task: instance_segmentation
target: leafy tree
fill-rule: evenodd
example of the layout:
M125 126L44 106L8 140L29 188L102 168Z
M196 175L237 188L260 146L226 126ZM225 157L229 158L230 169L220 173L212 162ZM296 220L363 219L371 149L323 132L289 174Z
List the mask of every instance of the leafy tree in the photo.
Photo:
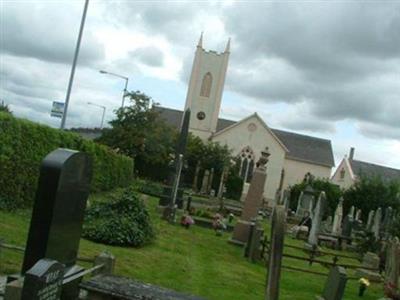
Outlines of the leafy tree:
M326 215L332 215L336 208L340 198L342 196L342 192L338 186L334 184L332 184L329 180L325 179L315 179L311 181L311 185L316 193L316 200L322 190L326 193L327 201L328 205L327 206ZM298 201L300 194L305 188L307 184L305 181L301 183L297 184L290 187L291 191L290 196L290 206L292 210L296 210Z
M9 113L7 114L12 114L12 113L8 105L3 102L5 101L1 101L0 104L0 112Z
M214 178L212 186L216 191L218 188L220 177L225 166L229 166L231 158L231 151L226 145L222 145L218 143L209 141L204 142L198 137L194 136L190 134L188 140L186 151L186 159L188 168L185 183L190 186L193 182L195 174L196 167L199 166L202 171L199 175L199 178L201 178L204 172L204 170L214 168Z
M116 118L110 122L111 128L105 129L102 135L97 141L112 147L120 152L135 159L135 169L141 176L161 180L166 176L166 167L170 159L170 155L173 151L177 134L177 131L165 123L159 115L154 106L150 107L151 98L140 91L127 93L131 104L116 111Z
M385 208L389 206L399 211L400 206L400 185L399 181L384 182L381 177L361 176L361 178L352 186L344 192L344 208L347 212L352 205L362 210L362 217L365 222L367 220L368 212L376 209L379 207Z

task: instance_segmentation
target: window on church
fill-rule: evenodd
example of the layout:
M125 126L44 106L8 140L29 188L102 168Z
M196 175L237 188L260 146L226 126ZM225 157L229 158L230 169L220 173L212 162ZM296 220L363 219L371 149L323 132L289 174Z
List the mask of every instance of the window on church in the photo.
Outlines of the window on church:
M253 174L255 166L255 158L253 150L248 146L246 146L240 153L238 156L239 164L240 166L239 171L239 175L243 180L243 181L248 183L251 181Z
M345 175L345 170L343 167L340 172L340 179L344 179Z
M203 78L201 87L200 96L207 97L211 96L210 95L211 88L212 84L212 76L210 72L209 72L205 74Z

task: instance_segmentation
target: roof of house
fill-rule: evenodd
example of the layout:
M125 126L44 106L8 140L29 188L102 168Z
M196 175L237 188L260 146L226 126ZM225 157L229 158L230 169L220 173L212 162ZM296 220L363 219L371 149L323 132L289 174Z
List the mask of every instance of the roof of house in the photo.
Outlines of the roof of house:
M400 170L384 166L374 164L362 161L351 159L349 159L350 164L353 171L355 175L359 176L376 177L380 177L384 180L390 181L391 180L396 180L394 179L400 180Z
M314 137L281 130L270 128L271 130L286 147L289 151L287 154L287 158L297 160L323 165L331 167L334 166L334 160L331 142L330 140L318 138ZM179 129L183 112L182 111L163 107L157 107L156 109L167 123ZM217 124L217 132L218 132L238 122L235 121L219 118Z

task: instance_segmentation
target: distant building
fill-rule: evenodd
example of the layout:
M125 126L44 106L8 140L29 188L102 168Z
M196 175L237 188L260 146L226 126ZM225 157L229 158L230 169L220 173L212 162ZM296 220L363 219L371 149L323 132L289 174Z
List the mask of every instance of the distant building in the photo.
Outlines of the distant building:
M220 53L203 49L201 35L195 54L186 100L185 109L191 108L190 132L204 140L210 140L227 145L240 160L240 175L245 182L249 182L256 163L265 147L268 147L271 154L267 167L268 176L264 194L269 203L273 204L278 187L284 188L302 181L305 175L309 172L318 178L324 178L329 180L334 162L332 147L330 140L270 128L259 115L255 113L239 121L228 120L219 118L220 108L225 79L230 51L230 40L227 45L224 52ZM162 107L158 107L161 116L166 122L179 128L183 112L178 110Z
M331 179L332 182L340 186L341 188L346 189L353 185L361 176L370 177L379 177L386 181L396 180L400 180L400 170L388 167L370 163L362 161L356 160L354 158L355 149L351 147L350 151L349 156L346 155L342 160Z

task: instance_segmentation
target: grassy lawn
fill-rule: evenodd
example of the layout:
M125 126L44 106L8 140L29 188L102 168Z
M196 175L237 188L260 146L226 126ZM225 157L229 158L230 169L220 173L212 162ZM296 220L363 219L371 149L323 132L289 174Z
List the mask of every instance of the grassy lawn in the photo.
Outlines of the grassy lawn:
M194 226L189 230L161 221L157 212L157 198L148 198L146 202L151 214L154 225L157 231L157 239L150 245L139 249L107 246L90 242L82 238L78 255L85 257L92 257L104 250L108 250L116 256L116 274L122 275L169 288L202 296L208 299L246 300L257 299L263 299L266 279L266 268L260 263L249 263L242 256L243 250L227 243L229 233L217 238L212 230ZM326 277L282 269L280 288L280 300L310 300L322 292ZM21 211L15 214L0 212L0 238L10 244L24 246L30 219L30 211ZM0 274L7 274L19 271L23 254L8 250L0 250ZM305 262L284 258L283 265L327 273L327 269L317 264L310 266ZM382 284L372 284L362 299L369 300L376 300L382 296ZM357 295L358 285L357 280L348 280L344 300L360 299ZM300 250L285 247L285 253L303 256L307 256ZM288 235L285 239L286 244L302 246L304 242L293 240ZM340 259L341 263L357 263L357 261L350 259ZM107 194L92 196L93 197L107 199ZM328 256L320 258L332 261ZM349 271L349 276L354 273Z

